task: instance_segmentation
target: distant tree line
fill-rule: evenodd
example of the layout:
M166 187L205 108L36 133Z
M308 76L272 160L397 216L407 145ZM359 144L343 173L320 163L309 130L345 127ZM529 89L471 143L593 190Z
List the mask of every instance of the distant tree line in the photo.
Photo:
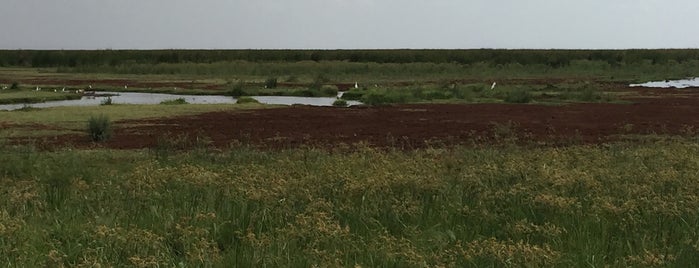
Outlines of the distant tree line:
M372 62L381 63L411 63L418 62L471 64L475 63L506 64L544 64L555 68L567 66L571 61L580 60L605 61L612 65L631 64L646 62L653 64L662 64L672 61L681 63L690 60L699 60L699 49L674 49L652 50L639 49L629 50L511 50L489 49L451 50L405 50L0 50L0 66L45 67L67 67L105 65L112 66L134 64L183 63L207 63L233 61L270 62L323 61Z

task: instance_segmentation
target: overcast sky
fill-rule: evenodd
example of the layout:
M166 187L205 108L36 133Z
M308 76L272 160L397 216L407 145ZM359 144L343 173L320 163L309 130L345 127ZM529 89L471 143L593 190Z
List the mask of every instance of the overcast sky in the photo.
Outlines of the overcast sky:
M211 49L310 49L401 48L616 48L699 48L699 1L695 0L0 0L0 49L168 49L172 48Z

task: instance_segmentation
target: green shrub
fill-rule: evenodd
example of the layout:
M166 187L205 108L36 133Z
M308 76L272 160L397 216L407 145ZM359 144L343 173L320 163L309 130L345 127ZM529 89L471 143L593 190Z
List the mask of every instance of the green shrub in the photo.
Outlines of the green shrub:
M348 102L346 100L340 99L336 99L333 103L332 105L338 107L346 107L348 106Z
M100 105L112 105L112 101L111 97L107 97L106 99L102 101Z
M505 98L504 101L508 103L528 103L532 100L532 96L531 95L528 91L520 89L510 91L505 94Z
M473 99L474 92L469 88L457 87L456 88L450 89L451 96L456 99L469 100L469 101Z
M321 74L317 76L316 77L314 80L309 86L310 89L319 90L320 90L324 83L328 82L330 80L323 75Z
M188 104L188 102L183 98L177 98L179 99L167 100L163 101L159 104L168 105L173 105Z
M431 89L415 88L410 90L413 96L414 97L419 100L427 100L444 99L448 99L452 97L451 91L440 89Z
M361 100L364 104L371 105L380 105L396 103L404 103L408 101L409 97L405 93L384 91L380 92L374 91L364 95Z
M358 101L362 99L362 98L366 93L366 91L355 90L352 90L344 92L341 98L345 100L356 100Z
M487 87L484 85L471 85L466 88L470 90L470 91L478 93L484 91L484 89Z
M291 93L292 96L307 97L318 97L322 96L321 92L319 90L313 89L305 89L301 90L298 90Z
M92 141L98 142L107 140L111 137L112 131L111 126L111 122L106 115L101 115L97 116L91 116L88 121L88 133Z
M587 102L591 102L598 101L602 99L602 94L598 91L592 88L588 87L586 87L581 91L577 94L576 99L580 101Z
M246 96L242 96L242 97L237 98L237 102L235 103L239 104L254 103L259 103L259 101L251 97Z
M265 84L265 88L269 88L272 89L277 87L277 79L276 77L272 77L267 79L266 78Z
M225 95L236 97L249 95L248 93L244 91L244 82L240 81L239 82L233 85L230 90L225 93Z
M13 82L10 88L11 89L19 89L19 83L15 81L16 82Z
M338 90L337 86L331 85L325 85L321 87L320 92L321 92L323 96L337 96L338 92Z

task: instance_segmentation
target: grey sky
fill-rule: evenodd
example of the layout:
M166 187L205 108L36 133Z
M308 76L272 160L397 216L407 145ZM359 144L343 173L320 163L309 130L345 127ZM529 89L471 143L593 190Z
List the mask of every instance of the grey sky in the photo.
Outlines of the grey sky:
M227 49L250 48L258 49L281 48L297 49L301 48L340 49L369 48L699 48L699 1L693 0L197 0L1 0L0 8L0 49L95 49L214 48Z

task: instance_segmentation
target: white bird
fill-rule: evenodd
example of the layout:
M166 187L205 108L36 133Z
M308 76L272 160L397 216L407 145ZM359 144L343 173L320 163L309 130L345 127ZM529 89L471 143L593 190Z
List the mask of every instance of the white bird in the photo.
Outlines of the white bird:
M65 92L65 87L63 87L62 90L62 92Z
M54 88L54 92L57 92L56 88L55 90Z
M354 87L356 89L358 89L358 84L356 81Z
M491 84L491 90L495 88L496 86L496 82L493 82L492 86Z
M128 89L128 86L126 85L123 87L126 89Z
M88 89L92 89L92 86L91 85L87 86L90 88Z
M36 91L40 91L40 88L37 86L35 90Z

